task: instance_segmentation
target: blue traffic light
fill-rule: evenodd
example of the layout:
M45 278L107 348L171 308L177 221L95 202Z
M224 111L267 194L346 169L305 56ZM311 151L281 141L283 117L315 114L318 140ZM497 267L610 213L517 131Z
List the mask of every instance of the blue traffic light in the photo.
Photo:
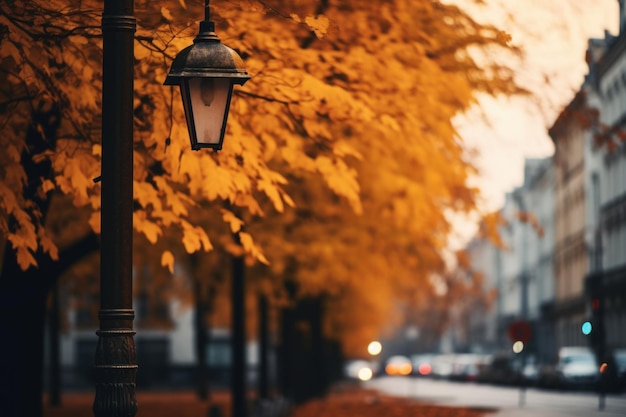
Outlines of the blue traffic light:
M585 335L589 335L592 331L592 323L589 321L587 321L582 324L582 333Z

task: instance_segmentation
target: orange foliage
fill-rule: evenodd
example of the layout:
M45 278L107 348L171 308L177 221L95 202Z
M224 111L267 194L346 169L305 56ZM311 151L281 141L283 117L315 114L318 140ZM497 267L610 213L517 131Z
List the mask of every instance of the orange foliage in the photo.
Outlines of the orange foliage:
M482 238L490 240L497 248L504 249L505 245L500 235L499 229L502 227L507 225L508 223L499 210L495 212L485 214L479 224L479 230L478 235Z
M521 211L516 214L517 219L523 223L527 223L534 229L537 234L538 238L543 238L545 232L539 221L533 213L525 211Z
M573 122L581 128L591 132L595 146L600 147L604 146L608 150L612 152L616 150L622 142L626 141L626 131L619 123L612 126L602 123L600 111L596 108L590 106L586 91L582 90L577 93L572 101L563 109L550 129L549 133L553 140L557 140L559 136L563 135L568 123Z
M161 86L173 56L194 39L203 2L168 0L158 3L136 0L138 24L135 49L135 199L134 228L158 254L143 257L168 274L191 253L220 249L270 266L258 266L258 288L269 282L275 290L286 280L298 281L300 295L327 294L330 317L326 332L353 341L369 339L394 313L394 302L415 291L433 295L429 276L446 272L442 254L452 227L445 212L473 212L478 191L466 182L476 169L468 162L463 144L451 120L475 103L476 93L511 94L524 91L513 82L513 70L487 58L494 49L518 54L505 31L477 23L456 6L433 0L374 2L355 0L317 3L303 0L212 2L212 15L223 42L239 51L252 78L233 98L224 150L219 153L191 152L178 92ZM16 0L0 4L0 67L9 77L0 90L0 124L6 134L0 154L0 231L19 250L24 268L34 263L27 255L41 246L53 254L36 214L28 211L29 203L21 198L23 171L19 161L33 105L52 101L61 105L63 122L56 148L48 154L32 156L51 159L55 175L41 184L41 193L56 191L71 196L74 205L92 210L91 226L99 230L100 186L91 180L99 175L100 145L101 42L99 24L101 2L93 0ZM499 221L486 219L486 234L493 237ZM483 50L486 58L478 63L470 51ZM242 245L232 244L231 233L239 233Z

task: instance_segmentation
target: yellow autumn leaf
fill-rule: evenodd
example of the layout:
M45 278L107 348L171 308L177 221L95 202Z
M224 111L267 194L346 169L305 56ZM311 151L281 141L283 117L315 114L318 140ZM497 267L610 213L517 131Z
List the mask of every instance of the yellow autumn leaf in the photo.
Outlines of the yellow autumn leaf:
M243 226L244 222L240 219L231 211L226 209L222 209L222 218L225 223L229 224L232 233L236 233L240 231L242 226Z
M88 42L89 42L87 38L83 36L72 36L69 38L71 42L79 46L83 46L88 44Z
M284 211L284 207L283 200L279 191L277 187L269 181L265 180L259 180L257 184L258 189L262 192L269 198L277 212L281 213Z
M156 210L160 210L162 206L160 198L157 191L152 184L145 182L133 181L133 190L134 198L143 208L147 208L151 206Z
M51 180L47 179L45 179L42 183L41 187L42 187L43 192L46 194L50 191L54 190L55 189L55 185Z
M166 21L171 22L174 20L174 19L170 11L167 7L163 6L161 8L161 14Z
M309 16L305 17L305 22L308 27L314 32L318 39L322 39L327 32L329 25L329 19L324 15L319 15L315 16Z
M381 123L385 126L396 132L398 132L401 130L400 126L396 120L391 116L387 114L385 114L381 116Z
M0 182L0 207L4 206L4 208L7 213L11 213L19 207L15 195L11 189L7 187L4 183Z
M291 14L290 15L290 16L295 22L300 23L302 21L299 15L298 15L294 13L293 13Z
M35 267L37 266L37 262L32 254L27 248L23 247L17 247L17 260L19 265L22 270L26 270L32 266Z
M49 254L50 258L56 262L59 258L58 248L55 243L48 237L43 229L40 229L39 238L40 244L44 252Z
M239 232L239 237L241 244L245 251L255 258L255 259L264 264L269 266L269 262L258 246L254 242L253 238L249 233L243 232Z
M209 251L213 248L206 232L200 227L195 227L191 225L187 222L182 222L183 230L183 235L182 242L185 249L188 253L193 253L202 249L205 251Z
M91 214L91 215L88 222L94 233L99 234L100 234L101 228L101 219L100 214L99 212L95 212Z
M170 273L174 273L174 260L175 262L174 256L172 252L168 250L167 250L162 253L161 260L161 266L167 267Z
M145 211L141 210L138 210L133 213L133 227L138 231L145 235L149 242L156 243L159 237L163 233L160 227L152 221L148 220Z

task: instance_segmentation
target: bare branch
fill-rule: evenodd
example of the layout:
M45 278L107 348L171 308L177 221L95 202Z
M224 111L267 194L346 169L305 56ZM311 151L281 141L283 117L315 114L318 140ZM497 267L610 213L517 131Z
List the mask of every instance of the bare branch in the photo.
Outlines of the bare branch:
M299 102L297 101L287 101L274 98L260 95L246 91L239 90L235 90L234 93L238 95L242 95L254 98L263 100L269 102L273 102L282 104L286 105L295 104L299 104Z

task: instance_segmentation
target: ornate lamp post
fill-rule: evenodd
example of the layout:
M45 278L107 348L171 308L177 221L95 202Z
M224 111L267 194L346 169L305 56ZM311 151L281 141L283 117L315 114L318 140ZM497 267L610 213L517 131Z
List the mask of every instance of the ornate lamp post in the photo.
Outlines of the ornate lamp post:
M234 84L243 85L250 77L244 67L242 59L234 50L222 44L214 31L214 24L210 19L209 0L205 0L205 20L200 22L200 32L194 40L194 44L182 50L175 58L164 84L180 86L192 149L209 148L216 150L221 150L225 131L232 92Z
M103 53L101 212L101 274L98 343L95 360L96 376L96 391L93 409L95 417L133 417L137 410L135 383L137 369L133 327L134 313L132 305L132 225L133 201L133 87L134 33L136 29L133 0L105 0L102 19ZM214 24L208 21L209 7L205 0L206 20L200 23L200 33L191 47L185 49L176 57L166 81L168 85L176 84L181 86L193 149L204 147L221 149L233 84L243 84L249 77L243 66L241 58L229 48L221 44L213 31Z
M99 330L95 361L96 375L96 391L93 409L95 417L124 416L132 417L136 414L135 379L137 369L133 327L134 313L132 306L132 241L133 183L133 72L135 19L134 14L133 0L105 0L102 19L103 59L101 203L101 245Z

